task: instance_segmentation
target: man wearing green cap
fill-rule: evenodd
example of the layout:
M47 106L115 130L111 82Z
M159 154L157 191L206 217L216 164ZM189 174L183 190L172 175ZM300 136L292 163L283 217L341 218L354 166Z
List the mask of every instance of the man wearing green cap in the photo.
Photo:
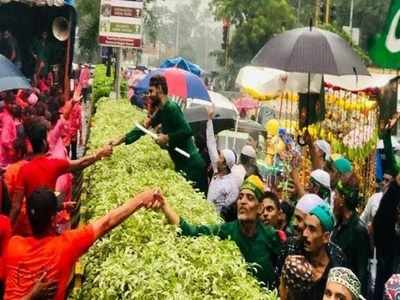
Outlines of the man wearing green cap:
M276 230L270 226L264 225L258 218L258 214L260 207L260 202L263 196L264 190L264 185L258 176L252 175L245 181L241 187L239 196L237 202L237 220L229 223L206 225L193 225L177 214L165 199L162 202L159 206L154 208L160 208L170 223L180 227L182 235L187 236L196 237L204 235L211 235L220 237L222 239L230 239L236 243L247 263L252 264L252 271L258 280L264 283L267 287L271 287L275 280L273 269L275 261L280 249L280 242Z
M339 157L332 156L331 160L328 166L328 171L331 177L331 186L334 188L339 180L345 180L349 177L351 176L353 169L352 165L350 161L344 157L340 155L337 156Z
M358 184L355 178L352 177L346 182L339 181L336 187L333 211L335 215L337 222L336 226L332 234L331 240L339 246L345 254L348 260L348 266L357 276L360 280L362 285L362 293L365 297L368 291L369 271L369 259L371 252L371 246L367 228L365 223L361 221L356 212L356 208L359 202Z
M314 270L314 282L310 288L301 292L301 294L295 296L297 300L322 299L329 272L331 268L345 265L346 263L344 255L339 247L332 243L330 243L330 233L334 226L333 216L328 205L325 203L321 203L312 209L305 217L304 222L305 228L302 237L302 242L297 249L293 248L288 254L289 256L296 255L304 256L307 262L310 263Z

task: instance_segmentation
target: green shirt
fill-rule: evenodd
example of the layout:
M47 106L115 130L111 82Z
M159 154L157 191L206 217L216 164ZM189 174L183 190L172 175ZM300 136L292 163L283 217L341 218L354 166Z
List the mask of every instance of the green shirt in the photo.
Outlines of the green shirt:
M185 170L188 165L193 165L193 161L195 166L198 161L204 166L204 162L202 160L197 148L194 143L192 136L193 136L190 125L186 121L182 112L178 104L168 99L158 112L153 118L150 126L154 128L160 124L162 125L161 130L163 134L167 134L169 138L169 143L168 150L171 158L174 162L176 169L181 170ZM138 128L135 128L126 135L126 144L132 144L145 134ZM191 158L187 158L173 150L177 147L185 151L191 155Z
M190 125L187 123L181 110L177 103L168 99L152 119L151 126L154 128L160 124L162 133L168 135L169 139L169 144L167 149L177 171L183 172L187 179L194 183L195 187L204 193L207 189L206 168L205 163L194 143L192 131ZM145 134L139 129L135 127L134 129L125 136L125 143L129 145L133 143ZM185 151L190 155L190 159L173 150L177 147Z
M272 285L275 279L274 270L274 264L279 253L281 246L276 230L257 221L256 233L254 237L248 237L242 234L238 220L229 223L210 225L192 225L181 218L180 221L180 227L182 231L182 235L195 237L203 235L214 235L219 237L222 239L230 239L236 243L247 263L256 264L255 270L251 269L258 280L264 283L268 286Z

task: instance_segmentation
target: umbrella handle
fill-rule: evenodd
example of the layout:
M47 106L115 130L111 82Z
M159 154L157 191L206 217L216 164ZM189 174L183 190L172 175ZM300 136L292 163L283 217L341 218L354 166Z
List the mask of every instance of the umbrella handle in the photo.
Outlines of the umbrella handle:
M297 138L297 142L301 147L305 147L307 144L304 139L303 136L299 135Z

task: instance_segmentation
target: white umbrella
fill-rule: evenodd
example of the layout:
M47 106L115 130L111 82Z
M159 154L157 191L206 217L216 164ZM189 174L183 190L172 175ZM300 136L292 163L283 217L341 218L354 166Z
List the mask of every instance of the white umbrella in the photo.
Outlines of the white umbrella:
M340 76L336 76L328 75L324 76L324 81L329 84L349 91L360 91L365 90L371 88L380 88L385 86L391 81L398 76L395 74L371 74L371 76L361 76L357 77L353 75Z
M210 102L202 100L196 99L188 99L186 109L202 106L214 106L214 113L220 117L218 118L225 119L236 119L238 115L238 112L236 107L228 98L221 94L212 91L208 91L210 98Z
M289 73L276 69L251 66L246 66L240 70L236 80L236 85L245 91L253 91L258 94L263 95L288 91L302 93L307 93L308 89L308 78L307 74L299 73ZM313 74L311 77L311 92L319 93L321 88L322 79L322 75L318 74Z

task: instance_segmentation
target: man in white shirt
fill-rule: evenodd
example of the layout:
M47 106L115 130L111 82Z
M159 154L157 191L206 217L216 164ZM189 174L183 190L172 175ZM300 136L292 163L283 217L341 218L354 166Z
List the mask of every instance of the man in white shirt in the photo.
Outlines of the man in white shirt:
M250 145L246 145L242 148L241 153L239 159L239 164L234 166L233 165L232 171L238 178L241 182L243 182L245 178L246 178L252 175L256 175L257 171L256 158L256 152L254 148Z
M207 128L206 132L207 138L207 146L214 174L210 183L208 191L207 199L214 204L219 213L223 208L227 208L237 200L242 182L238 176L232 172L232 168L235 166L236 156L232 150L226 149L218 152L212 122L213 111L210 107L208 111L209 118L207 122Z

